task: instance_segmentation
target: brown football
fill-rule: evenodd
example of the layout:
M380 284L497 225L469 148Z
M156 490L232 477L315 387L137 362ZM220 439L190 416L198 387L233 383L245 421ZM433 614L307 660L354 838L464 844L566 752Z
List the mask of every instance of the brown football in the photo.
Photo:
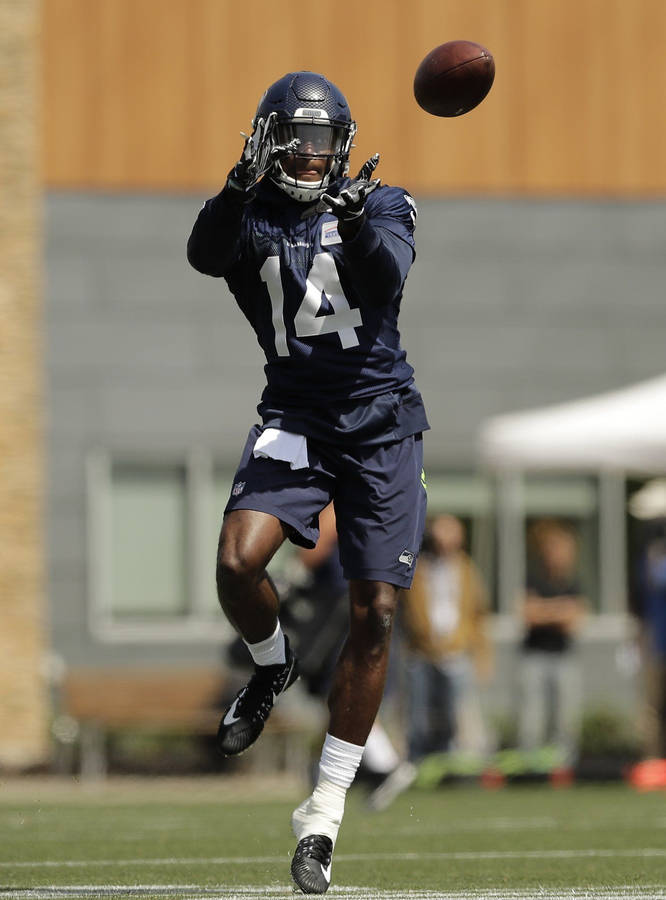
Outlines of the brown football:
M468 112L479 104L489 92L495 76L495 64L492 54L480 44L465 40L453 40L436 47L421 62L414 76L414 95L419 105L430 114L442 117L455 117Z

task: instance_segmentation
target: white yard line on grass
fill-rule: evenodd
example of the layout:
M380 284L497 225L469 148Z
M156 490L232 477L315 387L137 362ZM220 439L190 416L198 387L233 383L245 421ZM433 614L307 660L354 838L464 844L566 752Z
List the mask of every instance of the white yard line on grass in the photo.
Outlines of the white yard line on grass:
M73 885L9 890L0 888L0 900L102 900L106 898L156 898L177 898L181 900L251 900L268 897L278 900L282 898L293 898L293 891L286 886L274 884L254 887L220 886L206 888L194 885ZM328 897L349 898L361 898L365 900L666 900L666 889L656 885L639 887L630 886L590 888L495 890L470 890L462 892L443 892L419 890L380 890L366 887L346 886L331 886Z
M666 858L666 848L616 849L565 849L559 850L424 852L335 854L334 863L369 861L391 861L450 860L471 861L513 859L568 859L613 857L636 858ZM211 857L68 860L0 861L0 869L23 868L71 868L109 866L217 865L281 864L289 860L289 853L282 856Z

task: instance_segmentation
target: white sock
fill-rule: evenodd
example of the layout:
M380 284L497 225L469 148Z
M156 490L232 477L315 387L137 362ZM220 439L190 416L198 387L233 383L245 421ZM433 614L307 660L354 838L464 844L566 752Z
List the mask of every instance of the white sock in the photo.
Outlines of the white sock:
M251 644L245 641L255 664L262 666L282 664L286 662L285 640L279 620L278 621L275 630L271 636L259 642Z
M325 739L319 765L319 780L325 779L339 785L346 791L351 785L354 779L364 751L364 747L346 742L327 733Z
M327 733L320 760L318 782L311 796L295 810L291 820L296 837L300 840L309 834L326 834L335 843L344 812L346 793L353 781L360 763L364 747L346 742Z

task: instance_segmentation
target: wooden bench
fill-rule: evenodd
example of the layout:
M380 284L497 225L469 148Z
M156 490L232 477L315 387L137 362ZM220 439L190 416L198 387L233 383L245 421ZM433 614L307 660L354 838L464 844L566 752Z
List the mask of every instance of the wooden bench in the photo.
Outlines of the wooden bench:
M67 753L67 745L78 745L78 769L83 778L102 778L108 770L107 746L109 734L113 732L165 734L215 735L222 711L220 703L226 679L220 668L204 667L84 667L69 669L61 684L53 733L59 745L61 769L72 765L73 752ZM249 771L287 771L302 775L307 768L307 748L311 733L303 721L278 707L271 715L261 739L243 758Z

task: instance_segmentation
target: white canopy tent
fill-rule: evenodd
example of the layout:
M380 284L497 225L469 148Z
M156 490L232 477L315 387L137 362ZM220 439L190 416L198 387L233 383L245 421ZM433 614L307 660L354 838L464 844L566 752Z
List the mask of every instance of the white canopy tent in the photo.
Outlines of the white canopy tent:
M524 578L524 551L523 524L525 511L523 473L538 471L599 472L599 564L601 612L621 615L626 608L625 474L659 475L666 473L666 374L622 389L570 402L491 418L481 426L477 448L482 464L499 473L499 551L500 607L507 611Z
M479 440L479 451L482 462L492 468L521 469L616 470L654 474L666 472L666 374L626 388L566 403L491 418L482 425Z

